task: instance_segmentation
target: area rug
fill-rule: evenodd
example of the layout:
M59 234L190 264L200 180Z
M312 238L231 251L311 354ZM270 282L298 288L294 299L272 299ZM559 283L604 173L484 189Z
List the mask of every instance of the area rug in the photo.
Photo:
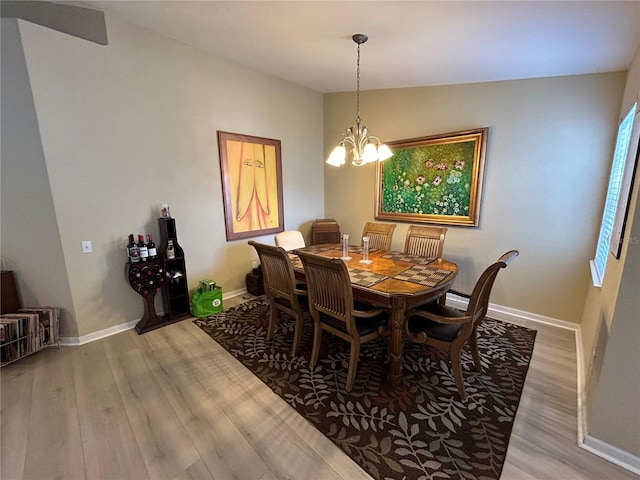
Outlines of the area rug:
M285 314L271 341L266 341L268 322L268 300L257 298L208 318L193 321L356 462L375 479L498 479L501 473L514 420L534 345L536 331L487 318L480 327L479 346L484 372L475 372L470 352L463 353L463 368L468 399L464 402L460 401L446 355L424 346L405 342L403 384L394 388L386 380L386 345L383 337L362 345L356 379L351 392L346 392L345 385L349 359L349 344L326 333L315 370L308 367L314 330L311 321L306 324L298 354L292 358L290 352L294 326L294 321Z

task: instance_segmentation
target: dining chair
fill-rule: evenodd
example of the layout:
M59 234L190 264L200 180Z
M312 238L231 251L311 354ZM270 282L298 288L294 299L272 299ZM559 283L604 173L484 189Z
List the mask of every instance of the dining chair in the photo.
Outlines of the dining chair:
M373 249L390 250L392 237L396 224L383 223L377 222L366 222L363 230L362 237L369 237L369 247ZM361 246L363 246L363 242L361 240Z
M410 225L407 231L404 248L404 253L433 258L442 258L443 249L447 228L430 227L426 226Z
M350 359L346 382L346 390L350 392L353 386L358 366L360 349L360 345L381 336L379 329L388 322L388 314L385 310L373 307L366 310L364 305L354 304L353 292L347 268L344 262L337 258L329 258L302 252L298 252L302 262L308 289L310 314L314 322L314 338L310 363L311 367L315 367L318 359L323 330L350 342Z
M309 318L308 302L307 293L303 285L298 285L295 279L293 267L288 254L282 247L267 245L252 241L247 242L254 247L258 254L263 270L265 293L269 301L270 308L267 341L273 337L275 326L280 318L280 312L284 312L291 316L295 319L294 339L290 355L295 356L303 331L305 318Z
M276 246L279 246L283 248L287 251L291 251L300 248L306 247L304 238L301 232L296 230L291 230L289 231L284 231L276 234L274 238Z
M337 244L341 242L341 237L339 224L333 219L317 219L313 222L312 229L312 245L325 244Z
M503 255L494 263L485 269L477 281L469 298L469 302L466 311L450 307L438 302L434 302L408 312L405 318L405 334L410 341L431 346L444 351L448 352L452 370L461 400L466 400L466 395L462 371L461 352L463 346L468 342L476 369L482 372L477 340L477 331L487 312L490 294L497 275L501 268L506 268L513 259L520 253L516 250L510 250Z

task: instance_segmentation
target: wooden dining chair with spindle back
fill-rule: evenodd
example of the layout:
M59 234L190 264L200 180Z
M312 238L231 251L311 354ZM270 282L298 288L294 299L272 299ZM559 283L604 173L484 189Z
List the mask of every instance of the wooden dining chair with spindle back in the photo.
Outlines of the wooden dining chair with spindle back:
M294 337L291 352L292 357L296 354L303 331L305 318L309 318L307 291L304 289L304 285L296 284L293 267L288 254L282 247L267 245L252 241L247 242L254 247L258 254L263 270L265 293L269 301L270 311L267 337L269 341L273 336L276 324L280 321L280 312L284 312L291 316L295 319Z
M341 259L324 257L307 253L299 252L305 274L309 297L309 309L314 322L314 338L310 363L311 367L315 367L318 359L323 330L350 342L350 358L346 383L346 390L351 391L355 379L359 361L360 345L380 336L380 328L388 322L388 313L384 310L372 306L366 311L364 305L354 304L353 290L346 265Z
M482 372L477 337L478 328L484 319L488 310L489 300L493 285L499 271L507 266L520 253L516 250L510 250L504 254L493 264L486 268L477 281L470 296L466 312L442 304L438 302L434 302L410 311L406 314L405 329L405 335L412 342L431 346L444 351L448 353L457 389L462 400L466 400L466 394L462 370L461 352L464 345L468 343L476 369Z
M396 226L396 224L392 224L376 222L366 222L363 230L362 237L369 237L369 248L373 249L390 250L393 233ZM365 245L361 240L361 246Z
M424 226L410 225L407 231L404 248L404 253L434 258L442 258L443 249L447 228L443 228Z

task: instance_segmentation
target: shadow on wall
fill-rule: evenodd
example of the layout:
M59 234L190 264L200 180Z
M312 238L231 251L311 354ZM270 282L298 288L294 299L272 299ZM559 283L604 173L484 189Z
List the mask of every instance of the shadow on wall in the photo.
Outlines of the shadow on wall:
M609 338L609 333L607 328L604 314L601 313L596 336L590 362L589 373L586 380L587 389L586 396L587 409L593 404L593 397L595 393L595 388L598 384Z

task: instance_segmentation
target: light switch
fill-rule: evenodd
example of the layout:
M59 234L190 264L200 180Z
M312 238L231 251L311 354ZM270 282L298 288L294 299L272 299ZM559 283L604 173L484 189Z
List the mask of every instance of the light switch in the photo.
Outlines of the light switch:
M90 253L92 253L92 245L91 241L81 241L82 249L83 254Z

